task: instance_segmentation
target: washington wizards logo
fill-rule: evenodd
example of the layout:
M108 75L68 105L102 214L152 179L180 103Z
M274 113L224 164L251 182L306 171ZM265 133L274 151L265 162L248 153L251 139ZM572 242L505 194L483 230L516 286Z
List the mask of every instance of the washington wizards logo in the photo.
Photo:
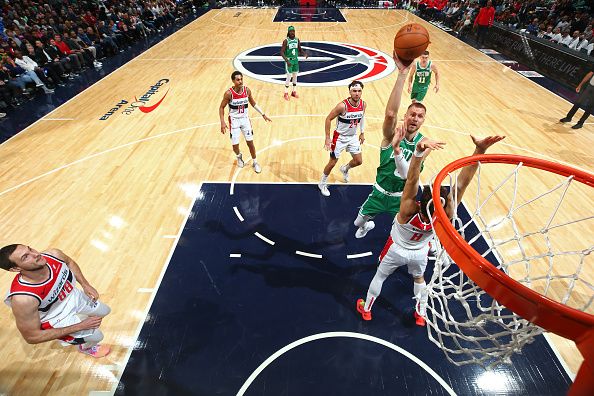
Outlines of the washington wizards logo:
M385 77L395 70L395 64L391 56L377 50L359 45L342 43L315 41L301 42L302 47L308 54L308 58L299 56L299 66L298 83L302 86L344 86L354 80L371 81ZM280 56L280 44L272 44L249 49L239 54L234 60L234 68L253 78L260 80L278 84L284 84L286 76L284 59Z

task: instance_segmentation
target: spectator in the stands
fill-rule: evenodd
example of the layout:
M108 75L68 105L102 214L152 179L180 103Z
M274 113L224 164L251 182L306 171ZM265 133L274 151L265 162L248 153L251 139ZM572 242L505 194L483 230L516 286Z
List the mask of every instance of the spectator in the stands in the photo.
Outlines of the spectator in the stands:
M534 18L531 23L527 26L526 31L528 33L533 35L537 35L539 31L539 22L538 18Z
M566 30L562 32L562 37L560 41L559 40L559 44L566 46L569 46L569 43L574 39L570 35L568 30Z
M475 20L474 25L477 29L477 43L482 44L489 28L491 27L494 21L495 9L492 5L492 1L488 0L486 6L482 7L477 15Z
M30 75L34 74L38 78L34 81L37 83L37 80L41 80L45 87L52 83L45 75L44 71L39 66L35 61L28 56L23 54L21 51L16 51L14 60L15 64L19 66L26 71Z
M87 45L85 41L80 38L74 30L71 30L69 34L67 43L71 46L75 46L83 50L86 55L87 53L92 62L94 67L101 68L102 64L96 60L97 56L97 52L95 47L91 45L91 46Z
M34 84L36 88L42 88L46 94L53 93L54 91L46 86L37 76L34 71L25 70L14 62L14 60L9 54L5 54L3 58L3 65L5 69L12 78L11 82L12 82L22 90L25 90L28 83Z
M547 40L551 40L552 39L554 35L553 31L553 27L554 26L550 25L546 27L546 30L542 30L538 33L537 37L542 38Z
M553 35L550 40L556 43L560 43L563 38L563 36L561 33L561 32L560 28L554 28L553 33Z
M76 54L64 54L56 44L55 39L51 38L49 44L45 50L55 59L56 57L68 71L69 70L73 73L78 73L82 70L82 66Z
M43 69L45 74L50 78L54 85L62 85L62 79L61 74L63 74L63 70L60 74L59 68L53 66L53 62L47 57L42 53L38 53L33 45L27 42L26 47L26 52L28 57L32 59ZM57 65L61 65L58 62Z
M558 28L562 31L566 30L569 26L570 24L569 20L569 16L566 15L561 18L561 19L554 28Z

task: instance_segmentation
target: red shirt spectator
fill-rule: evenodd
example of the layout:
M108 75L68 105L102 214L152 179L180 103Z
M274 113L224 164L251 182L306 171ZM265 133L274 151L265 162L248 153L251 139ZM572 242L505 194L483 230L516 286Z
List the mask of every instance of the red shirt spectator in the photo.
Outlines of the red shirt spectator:
M91 27L96 26L97 22L97 18L92 15L90 11L86 11L88 12L83 16L83 20Z
M493 23L495 14L495 8L491 4L490 0L486 6L481 8L475 20L474 26L480 25L478 26L487 26L491 27Z
M55 37L55 44L62 53L68 55L73 54L73 52L67 44L63 41L61 39L57 34Z

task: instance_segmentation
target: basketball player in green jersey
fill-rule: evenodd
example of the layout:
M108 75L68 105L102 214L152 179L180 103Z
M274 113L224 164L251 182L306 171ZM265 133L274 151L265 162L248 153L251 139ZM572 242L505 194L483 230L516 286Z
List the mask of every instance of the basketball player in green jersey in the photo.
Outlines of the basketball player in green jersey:
M408 84L408 91L411 95L411 99L413 102L422 102L428 90L431 81L431 77L434 72L435 76L435 85L434 89L436 93L439 91L439 73L435 64L429 60L429 52L425 51L421 56L420 61L416 61L415 65L410 74Z
M403 137L395 133L396 128L398 111L400 107L404 84L411 66L404 66L394 52L394 59L399 71L398 76L387 103L382 129L383 135L380 151L380 164L377 169L376 179L371 192L362 206L354 223L358 228L355 234L356 238L363 238L375 225L372 219L380 213L389 213L393 218L400 209L400 200L405 183L408 169L397 169L393 143L400 147L400 155L409 163L417 144L421 141L426 141L426 146L432 149L437 147L437 142L423 136L419 131L425 119L426 109L422 103L412 103L404 115L404 124L397 128L404 128Z
M289 97L288 90L290 81L292 80L292 91L291 95L295 98L299 97L296 91L297 79L297 75L299 71L299 65L298 56L303 55L307 59L307 53L301 48L301 44L299 39L295 37L295 29L292 25L288 27L287 37L283 42L281 48L281 55L285 61L286 77L284 99L288 101Z

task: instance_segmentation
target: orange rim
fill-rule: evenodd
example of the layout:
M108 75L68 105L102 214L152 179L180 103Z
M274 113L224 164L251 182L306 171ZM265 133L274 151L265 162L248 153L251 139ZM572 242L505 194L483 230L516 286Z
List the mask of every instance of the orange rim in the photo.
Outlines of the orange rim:
M473 248L466 241L456 230L449 220L440 202L439 187L448 174L462 167L478 163L503 163L516 165L520 163L526 166L544 170L564 176L573 175L575 181L594 187L594 175L584 171L549 161L514 155L490 154L492 155L478 155L462 158L449 164L440 171L433 182L433 200L436 204L436 217L434 221L434 229L444 248L462 271L480 287L501 304L525 319L545 329L561 336L578 342L594 329L594 315L572 308L546 297L511 278L484 258Z

